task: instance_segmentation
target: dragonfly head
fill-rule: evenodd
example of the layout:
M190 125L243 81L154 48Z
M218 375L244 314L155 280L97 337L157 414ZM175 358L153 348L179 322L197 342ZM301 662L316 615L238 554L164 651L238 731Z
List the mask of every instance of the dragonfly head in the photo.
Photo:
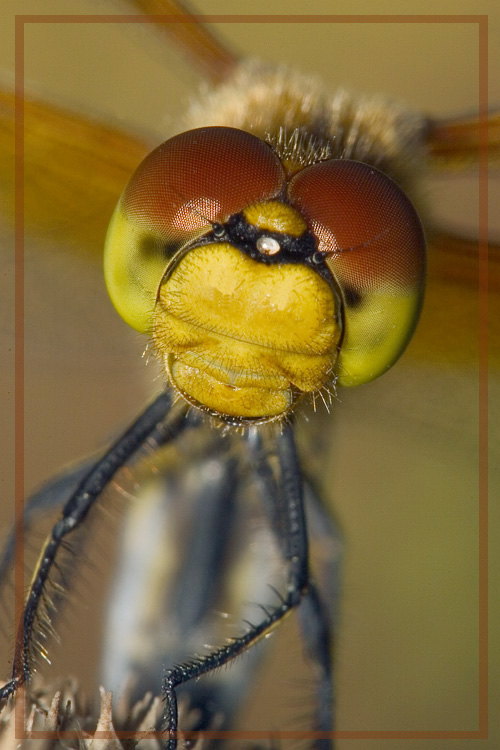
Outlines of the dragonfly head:
M416 325L423 297L425 266L425 242L419 219L408 198L394 182L372 166L350 160L330 159L290 171L270 145L247 132L231 128L209 127L186 132L167 141L150 154L134 173L119 202L108 232L105 254L105 275L110 296L123 318L137 330L151 333L170 382L188 402L231 422L278 420L292 411L305 394L314 394L332 382L347 386L368 382L387 370L402 353Z

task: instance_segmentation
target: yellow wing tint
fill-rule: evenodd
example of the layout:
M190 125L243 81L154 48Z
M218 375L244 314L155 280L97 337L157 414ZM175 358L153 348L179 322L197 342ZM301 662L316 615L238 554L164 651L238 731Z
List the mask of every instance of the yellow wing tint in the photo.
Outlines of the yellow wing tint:
M476 116L443 120L429 120L428 141L429 155L431 159L431 166L438 168L459 169L470 167L477 163L481 138L481 128L488 139L488 154L490 163L497 165L500 164L500 112L492 112L487 119L481 120Z
M186 56L191 64L196 67L204 77L214 83L222 81L239 62L239 57L233 53L227 44L220 43L207 27L193 21L193 15L179 3L168 0L135 0L134 4L139 11L149 16L157 17L164 15L178 19L184 16L192 21L184 23L177 22L173 23L163 22L158 18L154 27L164 32L170 41L174 40L182 54Z
M25 176L24 186L25 222L27 231L85 249L93 252L100 260L107 226L117 200L130 174L150 149L141 141L114 128L45 103L27 100L24 106L25 125L24 132ZM10 92L0 92L0 139L1 199L7 218L12 219L14 210L14 95Z
M486 294L484 286L480 291L478 242L437 231L430 235L428 250L428 282L422 315L413 339L406 353L407 357L421 363L432 362L443 365L470 365L477 361L480 327L485 314L479 311L479 293ZM500 326L497 303L500 292L500 246L489 245L488 292L490 301L489 324L490 345L489 350L489 365L498 368L499 359L497 343L500 339Z

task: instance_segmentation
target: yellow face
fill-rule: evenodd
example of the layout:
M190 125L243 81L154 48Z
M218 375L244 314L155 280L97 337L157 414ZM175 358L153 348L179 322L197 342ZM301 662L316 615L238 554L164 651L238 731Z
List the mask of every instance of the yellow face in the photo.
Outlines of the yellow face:
M108 291L121 316L137 330L151 333L168 380L188 402L228 421L273 420L290 413L303 396L337 384L348 386L369 382L386 371L404 350L419 316L424 287L425 241L416 212L400 188L381 172L358 161L334 158L284 158L284 150L242 130L226 127L208 127L188 131L165 142L144 160L129 182L114 213L106 241L105 272Z
M336 359L342 329L338 299L332 287L314 270L299 264L267 265L246 256L236 247L228 243L214 243L191 249L162 283L154 316L154 339L172 383L191 402L220 415L245 419L270 419L290 412L299 394L316 392L327 382Z

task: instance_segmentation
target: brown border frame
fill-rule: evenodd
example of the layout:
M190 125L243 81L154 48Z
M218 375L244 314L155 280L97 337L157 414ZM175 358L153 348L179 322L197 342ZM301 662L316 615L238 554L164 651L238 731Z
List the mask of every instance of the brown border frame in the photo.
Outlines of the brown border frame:
M323 15L263 16L241 15L193 15L187 19L183 16L93 15L15 15L15 317L15 510L17 519L24 513L24 26L28 23L100 23L155 23L159 21L178 23L360 23L473 23L478 25L479 41L479 113L482 120L479 147L479 361L479 500L478 510L479 530L479 630L478 634L479 662L479 725L476 731L342 731L325 732L301 731L226 731L179 733L185 740L203 737L210 739L283 739L311 740L325 738L348 739L442 739L488 740L488 150L488 15ZM85 736L97 739L144 739L162 736L156 732L116 733L97 731L91 734L66 731L55 733L44 731L25 732L25 704L21 688L15 711L15 739L73 739ZM15 612L22 612L24 604L24 530L22 524L17 524L15 546ZM22 656L23 641L22 630L18 628L15 662L16 670Z

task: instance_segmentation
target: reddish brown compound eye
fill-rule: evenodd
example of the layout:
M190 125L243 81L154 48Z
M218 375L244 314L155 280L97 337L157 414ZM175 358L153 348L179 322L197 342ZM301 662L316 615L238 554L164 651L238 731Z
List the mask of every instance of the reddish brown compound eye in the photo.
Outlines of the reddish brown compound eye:
M169 261L182 246L210 229L212 221L221 223L250 204L269 200L283 194L285 174L282 164L269 145L247 132L226 127L208 127L189 131L171 138L148 155L132 176L115 210L108 232L105 250L105 275L107 288L114 305L125 321L138 331L151 331L153 311L159 286Z
M261 140L244 131L223 127L208 127L185 132L170 139L153 151L139 166L125 190L122 201L123 210L132 222L167 239L176 239L180 234L184 239L208 225L207 220L221 222L250 203L269 199L276 196L282 191L285 177L281 162L271 148Z
M319 251L329 254L327 263L343 294L345 305L345 331L339 361L339 382L343 385L353 385L374 379L392 365L404 350L414 330L422 304L425 278L425 239L417 213L404 192L388 177L373 167L351 160L330 160L306 168L292 178L287 189L291 202L303 213L318 241Z

